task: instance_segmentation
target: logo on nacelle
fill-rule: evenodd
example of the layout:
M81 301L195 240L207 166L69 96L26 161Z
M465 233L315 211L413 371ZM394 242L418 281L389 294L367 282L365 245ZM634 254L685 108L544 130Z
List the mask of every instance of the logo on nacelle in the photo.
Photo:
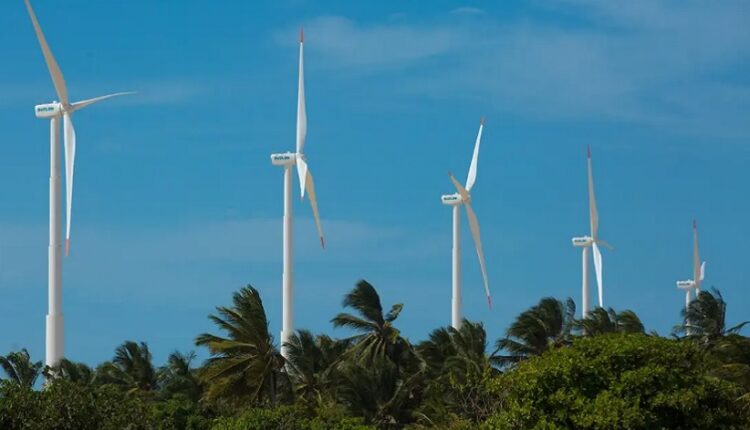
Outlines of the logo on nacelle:
M49 118L54 117L60 114L62 110L62 105L58 103L52 103L50 104L39 105L35 106L35 115L40 118Z

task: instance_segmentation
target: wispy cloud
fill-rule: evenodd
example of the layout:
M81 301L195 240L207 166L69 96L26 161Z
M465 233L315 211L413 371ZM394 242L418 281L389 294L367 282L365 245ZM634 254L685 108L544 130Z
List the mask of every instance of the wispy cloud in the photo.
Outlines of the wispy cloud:
M496 109L537 119L585 119L623 121L659 127L676 132L734 138L750 136L750 125L743 117L750 103L744 96L750 88L738 72L750 59L750 11L743 2L731 1L718 3L653 1L603 2L588 0L561 0L538 4L541 9L555 8L561 20L536 19L532 16L512 18L475 13L466 8L456 9L462 19L443 17L432 24L400 22L361 23L342 17L321 17L307 23L310 43L307 48L325 68L341 70L340 76L355 79L385 73L394 78L401 93L438 98L469 98L492 105Z
M401 69L410 67L414 62L450 53L459 49L467 43L462 36L451 29L437 26L433 27L416 27L397 22L388 22L378 25L362 25L342 16L326 16L314 19L305 24L308 42L307 49L322 57L323 61L333 67L342 67L374 69ZM277 33L276 38L280 43L289 44L288 31Z
M193 101L210 93L205 82L199 83L186 79L174 78L161 80L137 80L127 83L112 84L108 83L87 84L82 86L76 85L68 85L72 100L76 101L120 91L133 91L137 94L117 99L117 104L128 106L163 105L183 104L189 101ZM21 104L38 104L50 102L56 98L52 85L46 86L23 82L0 85L0 107L15 107ZM106 106L112 104L109 102L101 106Z
M182 225L141 230L81 227L74 234L71 251L73 256L66 260L78 283L85 285L98 285L100 279L110 279L108 288L149 291L155 283L165 285L169 288L199 288L197 280L233 267L255 268L281 265L281 223L279 219L242 219L220 221L198 222ZM429 237L414 237L398 229L347 221L323 220L328 247L322 251L312 219L301 218L295 220L295 261L299 264L322 264L329 268L343 264L380 263L396 263L412 260L423 260L435 255L434 239ZM0 247L0 282L5 288L46 282L47 230L45 225L28 225L0 224L0 235L4 239Z

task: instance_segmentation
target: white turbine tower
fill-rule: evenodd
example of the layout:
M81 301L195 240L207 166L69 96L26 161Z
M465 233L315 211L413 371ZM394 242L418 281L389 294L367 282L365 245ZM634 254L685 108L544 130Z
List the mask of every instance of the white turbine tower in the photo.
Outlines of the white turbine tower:
M54 85L59 101L35 106L35 113L38 118L50 119L51 128L50 137L50 171L49 194L50 202L49 225L48 272L48 296L49 306L46 321L46 350L45 365L52 366L57 364L64 354L64 332L61 302L62 296L62 247L60 242L61 226L61 206L59 136L59 121L63 121L64 152L66 180L66 212L65 255L69 253L74 166L76 146L76 136L71 117L73 112L105 99L131 93L117 93L72 103L69 102L66 85L61 71L48 45L37 20L29 0L24 0Z
M685 304L687 309L691 301L691 291L695 290L695 296L697 297L701 290L701 285L705 275L705 261L701 263L699 252L697 224L695 219L693 222L693 279L681 281L677 281L677 287L685 291L686 293Z
M286 358L286 345L294 330L293 295L292 228L292 178L291 169L295 164L299 179L302 199L307 192L322 247L325 248L324 238L318 210L312 174L309 169L303 151L307 127L307 122L305 105L303 53L304 35L301 29L300 34L299 69L296 142L296 151L279 154L271 154L271 160L273 165L284 167L284 204L283 227L283 264L282 287L282 329L280 338L282 355Z
M453 237L452 260L452 303L451 324L455 329L459 329L462 321L461 304L460 253L460 205L464 206L466 210L470 228L476 249L483 278L485 292L489 306L491 307L491 299L485 262L481 243L480 230L477 218L472 208L470 192L476 181L479 148L485 119L481 119L476 141L465 187L458 182L453 175L449 173L450 178L458 192L453 194L441 196L442 203L452 207L453 213Z
M591 155L590 148L587 148L588 184L589 201L590 223L590 235L581 237L572 238L573 246L583 248L582 259L582 315L585 319L589 310L589 283L588 252L589 248L593 248L593 258L598 290L598 303L599 307L603 307L603 270L602 255L598 245L600 244L608 248L612 248L609 244L598 238L598 228L599 220L595 196L593 178Z

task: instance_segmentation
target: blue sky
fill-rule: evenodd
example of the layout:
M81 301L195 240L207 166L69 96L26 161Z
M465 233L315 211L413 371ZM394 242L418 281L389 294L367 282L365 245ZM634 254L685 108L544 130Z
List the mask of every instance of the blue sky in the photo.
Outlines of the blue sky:
M465 177L480 116L487 117L473 201L482 229L495 307L488 311L467 224L463 226L464 308L467 318L484 321L493 343L517 314L545 296L580 298L580 251L571 246L570 238L588 232L585 147L592 146L602 237L617 247L605 255L605 305L638 312L648 327L666 335L678 319L684 297L673 282L691 276L691 219L699 220L702 257L708 261L705 285L719 287L730 304L728 323L750 318L749 268L746 254L750 144L750 11L744 2L654 1L405 2L291 1L259 2L146 1L56 2L36 0L35 10L66 78L73 101L117 91L138 90L137 96L106 102L75 114L78 143L72 249L63 269L67 357L92 363L111 358L115 347L126 339L147 341L159 363L174 349L189 350L196 334L213 329L207 318L216 305L229 304L231 293L248 282L260 289L276 337L280 328L282 175L268 155L293 149L296 100L297 30L303 24L306 32L307 156L314 172L328 248L320 251L308 203L295 200L296 327L337 334L328 321L340 310L341 297L362 277L377 286L385 305L405 303L398 325L414 341L450 321L450 209L441 205L439 195L453 191L446 172ZM38 360L44 357L44 319L47 307L48 122L34 118L33 105L52 101L54 92L22 0L0 3L0 120L3 154L0 163L0 353L26 346Z

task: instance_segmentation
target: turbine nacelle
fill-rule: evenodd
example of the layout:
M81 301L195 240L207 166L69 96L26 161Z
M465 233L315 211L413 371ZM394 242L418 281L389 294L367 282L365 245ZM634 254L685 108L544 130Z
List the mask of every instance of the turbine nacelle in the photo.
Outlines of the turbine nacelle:
M455 194L443 195L441 196L441 200L442 204L450 206L455 206L460 204L463 203L462 196L458 193L453 193Z
M677 288L685 290L689 290L693 288L695 288L696 285L694 280L685 280L681 281L676 281Z
M290 166L295 165L297 160L298 154L290 152L285 153L273 154L272 153L271 158L272 164L276 166Z
M589 236L585 236L581 237L576 237L572 238L572 242L574 247L587 247L592 245L593 243L593 238Z
M52 102L54 103L43 104L35 106L35 114L37 118L44 118L46 119L61 116L64 110L62 103L56 102Z

